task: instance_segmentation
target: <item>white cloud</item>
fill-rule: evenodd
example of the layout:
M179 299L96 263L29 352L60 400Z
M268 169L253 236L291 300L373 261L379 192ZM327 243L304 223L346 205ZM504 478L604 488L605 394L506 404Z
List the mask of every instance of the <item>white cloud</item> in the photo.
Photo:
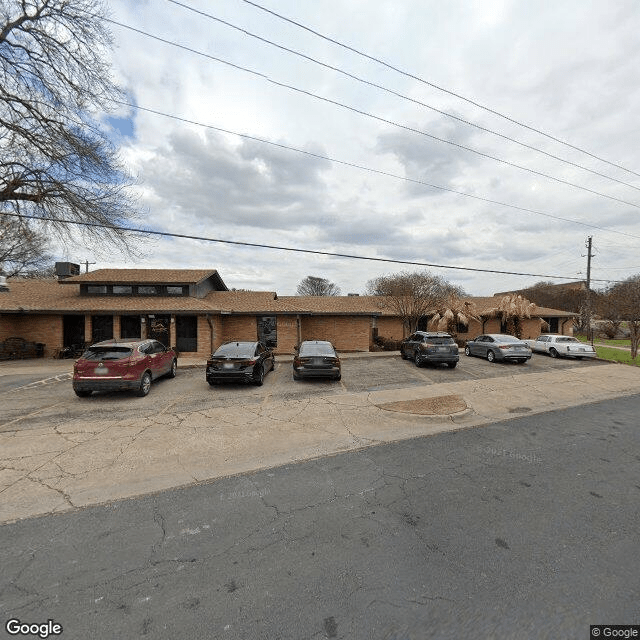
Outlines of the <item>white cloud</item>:
M114 72L140 106L479 196L638 236L631 238L448 193L139 111L117 115L133 117L133 136L121 140L123 155L138 179L148 226L180 233L316 250L511 271L574 276L584 259L586 235L602 241L592 276L618 278L637 272L640 226L638 210L475 155L272 84L262 79L114 26L118 47L114 54ZM640 172L640 143L636 120L640 105L640 42L637 37L640 8L633 0L612 3L573 1L563 3L477 2L366 2L359 0L301 3L285 0L272 6L278 12L421 77L606 158ZM252 39L221 24L167 3L146 3L112 0L113 17L131 26L256 70L274 79L531 168L639 204L640 193L448 119L418 105L352 81ZM638 178L335 46L240 2L189 0L194 7L426 103L627 182L640 185ZM309 274L328 277L346 291L362 292L371 277L412 267L179 240L158 240L141 266L216 267L229 286L276 290L282 295L294 293L297 282ZM525 285L538 279L453 271L437 271L478 296Z

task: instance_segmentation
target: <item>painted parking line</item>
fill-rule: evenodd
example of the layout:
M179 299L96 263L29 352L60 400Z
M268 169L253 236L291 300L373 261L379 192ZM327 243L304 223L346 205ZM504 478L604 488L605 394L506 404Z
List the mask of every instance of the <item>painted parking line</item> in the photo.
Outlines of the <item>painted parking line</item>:
M14 389L11 391L17 391L34 388L46 385L48 385L72 379L72 373L64 373L44 379L32 382L26 385L21 386Z

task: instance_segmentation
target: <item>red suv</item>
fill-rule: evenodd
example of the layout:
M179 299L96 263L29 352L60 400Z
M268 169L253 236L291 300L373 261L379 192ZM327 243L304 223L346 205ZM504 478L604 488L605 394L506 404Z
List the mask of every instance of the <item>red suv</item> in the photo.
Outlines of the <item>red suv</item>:
M149 392L152 380L162 376L175 377L177 368L177 357L174 349L166 347L158 341L149 339L141 341L127 341L107 340L88 347L74 365L73 388L78 397L87 397L94 391L135 390L137 395L141 397L146 396Z

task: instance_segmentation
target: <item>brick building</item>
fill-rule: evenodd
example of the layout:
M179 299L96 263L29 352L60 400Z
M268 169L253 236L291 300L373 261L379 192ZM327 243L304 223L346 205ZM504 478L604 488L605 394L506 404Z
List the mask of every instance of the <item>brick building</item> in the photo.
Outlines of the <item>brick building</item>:
M368 351L375 336L398 340L407 335L403 324L383 297L368 296L318 297L279 296L275 292L257 291L230 291L216 270L170 269L102 269L58 280L10 280L8 291L0 292L0 343L11 336L45 344L45 356L55 356L62 348L111 338L130 339L153 337L183 353L206 356L227 340L262 340L278 353L293 353L295 345L306 339L330 340L341 351ZM536 307L533 317L523 322L523 338L538 337L543 326L553 332L572 334L574 313ZM483 333L499 333L502 329L500 319L490 317L489 310L496 306L496 298L471 298L481 319L470 321L468 327L459 327L458 338L471 338ZM423 318L422 328L428 326L428 318Z

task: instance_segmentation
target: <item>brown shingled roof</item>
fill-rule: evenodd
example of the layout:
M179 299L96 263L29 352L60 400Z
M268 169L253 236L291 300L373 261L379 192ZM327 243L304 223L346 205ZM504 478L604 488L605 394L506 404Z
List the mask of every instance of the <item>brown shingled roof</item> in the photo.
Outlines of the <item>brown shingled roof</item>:
M218 275L217 270L207 269L100 269L58 281L63 284L118 284L127 283L150 284L171 284L180 285L197 284L214 275Z
M68 286L60 287L58 280L9 280L10 291L0 293L0 312L75 313L86 313L88 309L94 313L151 313L155 312L178 313L207 313L226 312L242 314L299 314L362 315L395 316L392 307L385 304L385 298L376 296L305 297L295 296L277 296L275 292L261 291L212 291L202 299L189 296L80 296L78 277L73 282L65 281ZM496 306L498 301L495 297L468 297L481 315ZM573 317L575 313L540 307L536 307L534 315L541 317ZM200 272L210 274L216 271Z

